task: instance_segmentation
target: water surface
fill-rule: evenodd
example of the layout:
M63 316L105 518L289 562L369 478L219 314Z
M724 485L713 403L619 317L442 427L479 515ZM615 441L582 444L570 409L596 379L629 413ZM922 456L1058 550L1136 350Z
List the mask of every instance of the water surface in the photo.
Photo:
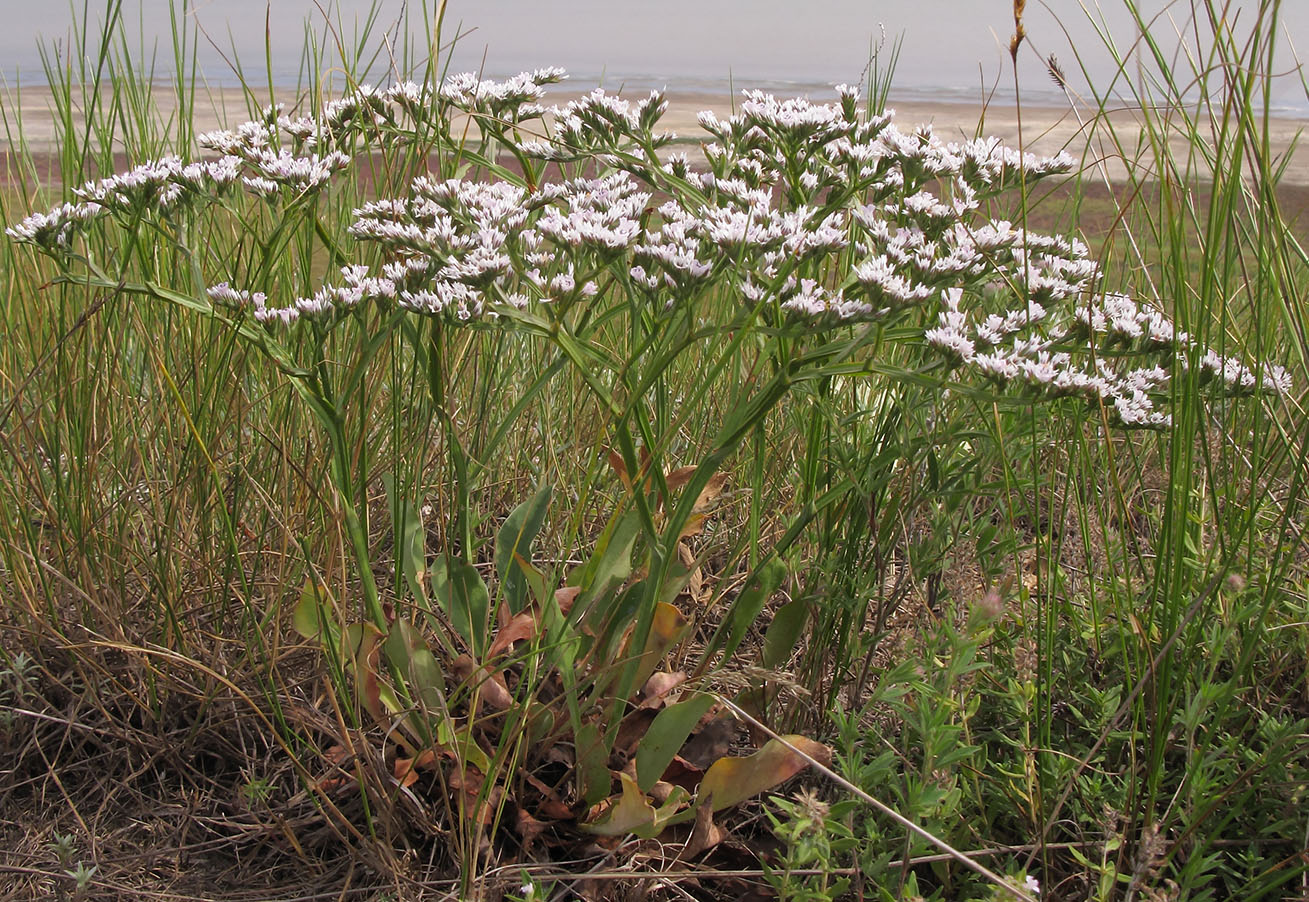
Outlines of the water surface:
M903 41L894 83L899 92L924 99L975 99L991 89L1006 97L1014 90L1006 45L1014 28L1011 0L622 0L448 0L443 39L459 35L451 65L499 76L542 65L564 65L579 85L659 86L713 92L754 85L784 90L862 81L872 49L881 44L883 61L896 38ZM359 39L376 5L371 46L379 46L385 30L397 55L403 55L406 29L394 27L407 13L412 46L425 47L423 3L398 0L322 0L328 21L313 0L195 0L187 13L204 32L196 50L206 77L218 85L238 80L227 58L240 58L252 80L263 81L266 38L276 82L294 84L301 68L307 21L320 44L327 35L327 20L347 44ZM1097 86L1109 85L1120 66L1106 45L1106 37L1128 61L1119 78L1148 78L1151 66L1138 67L1130 56L1137 30L1122 0L1105 0L1102 9L1089 0L1052 0L1046 5L1029 2L1026 23L1030 36L1019 71L1023 94L1035 100L1058 97L1043 62L1054 53L1077 91L1085 90L1084 66ZM6 28L0 31L0 69L7 80L43 81L39 44L66 55L74 16L67 4L6 1ZM173 69L168 0L125 0L123 7L133 45L155 48L158 73ZM1167 53L1180 53L1179 34L1194 35L1189 2L1138 0L1139 7L1156 22ZM1309 46L1309 1L1284 3L1278 52L1288 71L1294 68L1291 46ZM1304 85L1292 74L1273 87L1275 108L1309 111ZM1244 34L1258 0L1237 0L1231 4L1238 33ZM380 60L373 78L384 78L385 60ZM106 4L92 3L96 19Z

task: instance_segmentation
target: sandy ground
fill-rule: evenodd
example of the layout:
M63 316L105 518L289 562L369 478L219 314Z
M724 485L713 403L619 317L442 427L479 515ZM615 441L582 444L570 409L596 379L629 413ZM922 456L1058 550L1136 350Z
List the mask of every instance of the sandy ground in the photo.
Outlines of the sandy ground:
M943 137L953 139L992 134L1013 145L1045 156L1064 149L1096 169L1096 177L1122 182L1132 156L1150 159L1149 136L1142 132L1140 111L1125 109L1112 111L1097 119L1091 112L1041 106L1023 106L1020 113L1012 104L998 103L984 110L980 105L947 102L901 101L891 98L899 128L906 130L928 123ZM25 88L20 95L0 94L0 124L7 125L11 136L20 128L33 155L40 158L55 150L56 120L49 88ZM1309 123L1306 119L1278 118L1269 120L1269 137L1275 165L1289 158L1283 182L1289 185L1309 185L1309 150L1294 147L1298 133ZM661 124L684 138L703 134L695 121L698 111L708 109L722 116L731 112L733 98L723 95L670 93L670 108ZM247 99L239 89L215 89L197 99L194 114L195 129L199 132L246 119ZM158 128L162 131L177 119L177 106L170 91L154 91ZM1186 160L1189 143L1181 133L1182 117L1175 112L1167 118L1174 127L1169 139L1175 159ZM1200 118L1198 133L1210 149L1216 144L1209 119ZM578 93L558 89L546 95L548 102L561 104ZM293 99L288 92L281 97L290 104ZM257 102L268 102L264 93Z

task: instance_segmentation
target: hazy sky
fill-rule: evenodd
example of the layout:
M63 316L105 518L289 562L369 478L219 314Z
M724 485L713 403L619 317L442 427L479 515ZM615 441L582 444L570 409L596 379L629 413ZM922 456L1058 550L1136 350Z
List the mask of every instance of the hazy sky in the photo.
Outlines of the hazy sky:
M629 82L725 88L730 77L739 83L818 84L860 80L871 46L883 35L905 41L896 72L896 87L915 92L973 95L1000 75L1001 90L1011 87L1005 46L1013 28L1011 0L563 0L448 0L444 38L463 28L453 61L458 69L481 68L496 76L542 65L561 65L573 72L575 84ZM1084 6L1125 53L1136 34L1120 0L1066 0L1028 3L1027 26L1032 38L1021 73L1024 91L1041 92L1051 87L1039 60L1053 52L1078 85L1079 55L1099 84L1105 84L1115 67ZM325 25L315 0L191 0L192 16L224 51L234 47L246 66L262 73L266 10L276 78L294 79L308 19L320 35ZM66 0L2 0L5 27L0 33L0 70L10 79L19 70L26 81L40 78L38 41L66 40L73 18ZM134 35L143 31L146 47L158 40L161 70L171 66L167 0L123 0L124 13ZM1156 33L1167 36L1187 27L1190 1L1137 0L1147 14L1162 14ZM362 26L372 0L320 0L349 40ZM1281 27L1291 43L1309 48L1309 0L1285 0ZM201 63L208 77L228 81L231 73L218 54L202 42ZM1276 91L1280 103L1305 108L1305 88L1289 77ZM405 0L379 0L377 36L405 10ZM408 4L415 31L422 27L421 0ZM1249 20L1256 0L1236 0L1242 19ZM111 0L88 0L97 17ZM1288 69L1294 64L1284 39L1282 57Z

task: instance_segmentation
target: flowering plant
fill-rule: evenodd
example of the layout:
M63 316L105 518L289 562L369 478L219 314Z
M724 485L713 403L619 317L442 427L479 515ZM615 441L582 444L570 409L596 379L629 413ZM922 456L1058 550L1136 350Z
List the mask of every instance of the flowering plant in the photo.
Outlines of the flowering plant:
M464 152L499 178L484 180L417 176L405 196L375 200L356 209L350 236L380 249L382 266L346 265L339 280L285 301L236 286L237 274L215 280L207 293L218 314L249 314L257 324L290 326L305 318L327 328L363 303L466 323L504 320L546 332L589 318L599 296L621 296L633 311L661 318L698 314L696 302L725 283L759 321L812 336L846 324L927 321L919 334L946 369L1046 396L1083 396L1124 426L1167 427L1170 418L1158 401L1170 378L1193 365L1231 392L1286 391L1289 377L1272 364L1257 370L1199 346L1151 304L1106 291L1084 243L1036 233L981 215L984 203L1020 183L1070 171L1071 157L1039 159L989 139L948 144L927 127L901 132L891 114L866 115L853 88L838 85L836 105L747 91L739 112L726 120L703 112L705 169L697 171L684 154L657 155L673 136L654 131L668 103L658 91L635 104L599 90L549 111L537 102L563 71L546 68L499 83L461 74L438 88L404 82L384 90L362 85L315 117L287 117L277 107L235 129L201 135L200 144L221 158L187 163L173 156L76 188L77 200L31 216L6 231L11 237L68 259L75 234L105 216L131 223L221 201L236 186L273 204L304 204L328 186L370 138L404 143L428 128L452 142L451 119L465 113L482 129L483 146L509 145L526 170L517 176L475 151ZM549 163L609 167L610 174L545 181ZM529 122L552 131L545 141L514 138Z
M164 300L213 318L275 362L320 421L333 446L332 479L353 552L366 624L332 625L315 597L301 607L299 627L347 659L375 714L403 722L417 762L427 746L453 755L486 778L497 762L476 744L476 703L457 720L444 711L427 723L407 712L447 706L431 671L444 667L470 685L498 688L491 659L527 637L493 640L521 617L554 640L605 646L586 693L568 681L573 657L553 658L575 744L586 737L606 755L655 663L682 634L666 600L690 577L683 540L695 531L723 466L797 385L876 375L1040 398L1078 397L1114 425L1169 429L1168 382L1189 373L1230 393L1288 390L1285 371L1218 355L1194 340L1151 304L1107 291L1086 246L1074 238L1036 234L984 213L1006 191L1071 169L1071 158L1038 159L988 139L947 143L927 127L902 132L890 113L872 113L846 85L830 105L748 91L734 116L702 115L704 165L668 150L675 137L657 130L667 102L659 91L635 102L597 91L548 110L538 101L563 72L546 68L499 83L460 75L440 85L359 86L314 116L291 117L275 106L241 127L200 136L212 158L155 160L73 190L73 200L10 227L6 234L55 258L70 281ZM626 495L607 525L596 555L571 586L554 587L511 535L494 597L477 572L469 490L493 448L469 455L449 406L449 337L465 329L543 341L559 355L543 377L569 366L607 417L603 427ZM414 505L396 499L397 593L432 607L443 663L382 595L373 572L366 504L346 428L373 350L398 336L426 388L460 491L454 540L438 564L428 560L423 525L413 526ZM133 277L130 251L113 274L91 250L91 236L155 237L192 254L191 224L224 212L240 220L249 242L225 260L198 262L196 285L165 285ZM696 463L682 470L667 466L678 425L663 377L693 352L701 369L695 399L730 377L744 386ZM316 211L361 157L389 148L432 146L431 170L356 206L345 234L331 234ZM841 496L839 488L809 503L770 548L753 548L751 572L700 663L730 656L780 580L776 567L819 506ZM610 827L638 814L642 831L684 818L686 797L656 818L644 795L664 774L656 768L609 800ZM284 284L270 274L295 240L326 255L337 274L313 284ZM575 758L578 796L593 805L614 789L612 772ZM351 368L336 365L333 342L348 329L365 349ZM567 618L557 591L580 590L591 627ZM760 348L760 366L743 378L731 370L748 344ZM910 366L889 368L878 355L890 342L905 350ZM525 534L545 516L529 510L517 521ZM499 699L533 712L533 689L516 698ZM471 146L457 133L461 126L477 130Z

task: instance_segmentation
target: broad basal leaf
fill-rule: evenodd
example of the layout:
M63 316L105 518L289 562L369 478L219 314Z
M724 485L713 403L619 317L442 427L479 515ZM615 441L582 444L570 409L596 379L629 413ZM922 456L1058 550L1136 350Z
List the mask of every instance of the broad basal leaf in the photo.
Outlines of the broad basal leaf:
M452 626L468 644L477 660L484 659L487 643L487 624L489 605L489 592L477 569L468 563L443 555L432 561L432 595L448 617Z
M584 830L600 836L621 836L631 833L643 833L655 825L656 811L634 780L621 772L622 793L599 818L593 822L581 825Z
M806 768L810 762L777 739L771 739L755 754L742 758L723 758L714 763L708 770L697 791L697 803L709 802L715 812L731 807L773 788ZM815 741L799 735L788 735L782 739L824 764L830 761L831 753L826 747Z
M517 506L506 519L497 536L495 552L496 570L502 582L503 594L514 614L523 610L528 595L529 583L524 577L522 562L530 563L532 559L532 545L544 522L552 492L550 486L544 486L530 499Z
M713 696L697 695L689 699L670 706L660 711L654 719L637 749L636 764L638 784L642 791L648 791L659 780L701 718L714 704Z

